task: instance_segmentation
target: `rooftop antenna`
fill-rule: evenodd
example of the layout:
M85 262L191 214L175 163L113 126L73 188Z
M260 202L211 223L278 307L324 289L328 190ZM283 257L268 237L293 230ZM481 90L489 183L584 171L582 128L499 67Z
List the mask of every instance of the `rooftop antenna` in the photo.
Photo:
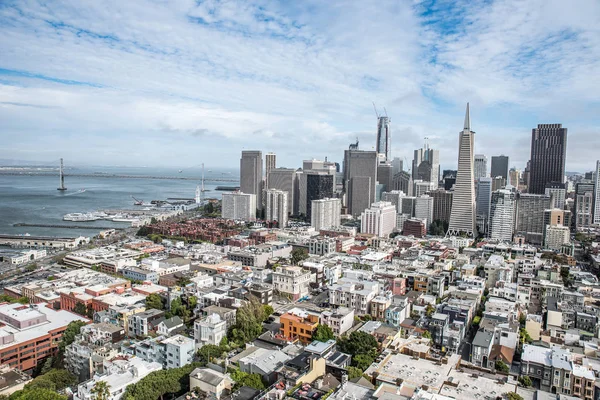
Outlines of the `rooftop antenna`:
M377 110L374 101L373 104L374 110L378 119L380 118L380 116Z
M60 185L57 189L57 190L62 191L66 191L67 189L64 184L64 180L63 163L63 158L60 158L60 164L59 175Z

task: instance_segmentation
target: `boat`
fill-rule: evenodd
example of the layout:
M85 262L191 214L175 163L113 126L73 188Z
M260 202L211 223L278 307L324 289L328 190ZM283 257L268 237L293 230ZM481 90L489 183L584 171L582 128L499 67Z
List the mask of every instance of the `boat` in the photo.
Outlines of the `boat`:
M82 222L91 221L95 221L103 219L109 216L103 212L92 212L90 213L70 213L63 216L63 220L66 221Z

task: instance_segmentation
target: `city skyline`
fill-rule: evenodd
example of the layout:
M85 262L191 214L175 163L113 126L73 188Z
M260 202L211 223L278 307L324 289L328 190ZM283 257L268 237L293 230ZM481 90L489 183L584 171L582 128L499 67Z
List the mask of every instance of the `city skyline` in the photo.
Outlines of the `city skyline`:
M512 166L523 169L527 160L531 129L539 124L560 123L570 128L566 170L582 172L594 169L593 149L598 148L597 81L585 78L600 65L600 44L590 28L599 21L600 7L595 1L576 9L566 9L561 2L516 4L500 1L490 3L448 3L383 4L367 13L354 5L269 3L268 7L253 3L201 4L181 2L177 8L142 2L94 6L67 1L49 9L36 1L29 3L6 2L0 12L1 50L5 56L0 64L0 108L7 158L35 161L69 160L67 164L184 166L202 163L215 167L235 165L240 150L258 148L277 153L279 166L297 167L303 159L318 158L340 162L347 145L358 137L363 150L375 149L377 121L370 102L386 108L391 121L391 157L410 158L428 136L432 148L440 149L441 168L456 168L457 148L455 133L465 102L470 101L476 115L478 136L475 154L508 154ZM116 11L124 17L117 26L112 17ZM334 24L329 17L333 10L338 17ZM373 21L387 25L382 32ZM557 22L540 24L540 20Z

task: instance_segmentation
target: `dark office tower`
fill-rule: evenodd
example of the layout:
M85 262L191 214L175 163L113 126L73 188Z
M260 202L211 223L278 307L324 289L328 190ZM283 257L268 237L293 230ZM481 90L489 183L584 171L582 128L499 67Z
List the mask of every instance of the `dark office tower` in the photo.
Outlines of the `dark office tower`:
M390 119L386 116L379 116L378 119L377 136L376 151L381 162L382 161L391 161L391 144Z
M242 156L240 162L240 191L247 194L252 194L256 195L256 205L259 210L262 210L262 186L263 168L262 151L242 151Z
M393 190L393 168L391 163L380 163L377 167L377 180L379 184L383 185L383 191L389 191Z
M501 156L492 156L491 161L491 177L494 178L500 176L504 178L506 182L508 182L509 170L509 156L499 155Z
M307 219L310 220L311 218L312 201L327 198L333 198L333 188L334 176L325 174L309 174L306 176L307 184L306 197L307 197L306 201Z
M377 166L378 154L374 151L365 151L349 149L345 151L344 176L346 192L346 199L348 211L352 216L357 217L375 201L375 197L377 178Z
M566 158L567 136L567 128L562 128L562 124L538 124L538 127L532 130L530 169L528 193L544 194L546 185L551 182L564 182Z
M442 178L443 184L445 190L451 190L455 184L456 182L456 177L457 171L455 170L444 170L442 174Z
M433 221L439 220L445 222L449 222L450 218L451 209L452 203L453 192L441 189L437 189L432 191L428 193L433 199Z
M393 180L393 190L399 190L403 191L406 196L412 196L413 182L410 173L406 171L401 171L394 175Z

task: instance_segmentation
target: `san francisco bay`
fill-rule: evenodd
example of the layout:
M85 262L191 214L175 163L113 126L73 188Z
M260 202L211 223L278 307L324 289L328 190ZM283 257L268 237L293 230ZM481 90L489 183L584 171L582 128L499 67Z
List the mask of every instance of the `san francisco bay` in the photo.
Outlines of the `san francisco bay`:
M87 212L110 209L136 209L133 197L148 203L152 200L165 200L169 198L194 198L197 185L201 185L202 170L198 167L181 170L173 168L95 167L68 168L65 172L67 191L57 191L59 182L58 171L50 175L27 175L27 172L36 172L34 168L23 169L21 175L0 175L0 233L60 236L90 236L96 234L95 230L13 226L17 223L51 225L79 225L105 227L128 227L129 223L122 223L103 220L76 223L63 221L63 217L66 213ZM205 172L205 198L221 198L221 192L214 190L218 186L238 186L239 171L234 169L207 170ZM188 179L158 179L120 178L111 176L144 176L186 178ZM211 180L228 180L234 182L216 182ZM71 174L88 176L70 176Z

